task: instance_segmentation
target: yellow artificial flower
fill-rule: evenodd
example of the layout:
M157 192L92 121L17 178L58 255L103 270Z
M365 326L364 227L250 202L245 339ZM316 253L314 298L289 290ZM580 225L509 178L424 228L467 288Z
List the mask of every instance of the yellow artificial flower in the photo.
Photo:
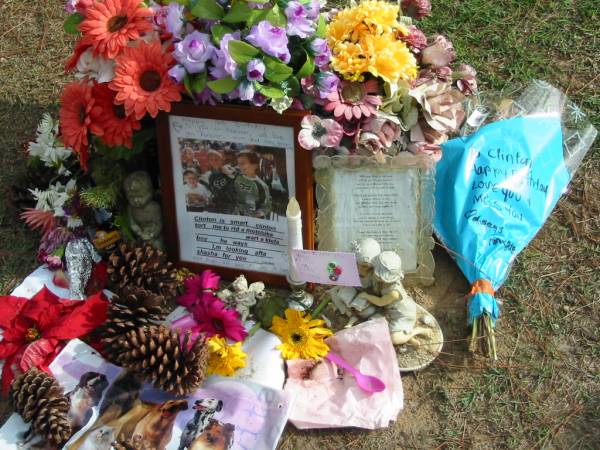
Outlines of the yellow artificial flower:
M364 74L368 73L394 84L400 80L408 80L416 78L418 70L416 59L407 46L399 37L408 35L408 29L397 21L399 10L398 6L384 1L374 0L362 1L358 6L344 9L336 15L327 28L327 41L332 51L331 66L346 79L350 81L364 81Z
M241 349L242 341L229 346L224 338L217 336L212 336L207 342L209 352L208 365L208 374L211 375L233 376L236 370L246 366L246 353Z
M271 331L280 337L283 343L276 348L281 350L284 359L295 359L299 358L308 359L316 359L324 356L329 352L329 348L323 339L332 335L332 331L323 327L324 321L316 319L312 320L310 315L304 313L293 309L288 308L285 312L285 319L277 316L273 317Z
M417 74L417 60L403 41L389 39L387 36L380 36L370 35L364 37L364 43L363 47L370 56L368 67L368 72L381 78L388 83L396 83L400 80L407 80L414 79Z

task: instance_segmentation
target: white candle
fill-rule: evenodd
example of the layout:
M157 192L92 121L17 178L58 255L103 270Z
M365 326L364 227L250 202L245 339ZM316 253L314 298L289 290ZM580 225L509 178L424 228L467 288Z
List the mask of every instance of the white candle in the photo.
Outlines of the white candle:
M292 257L292 249L303 249L302 226L301 212L299 204L295 197L291 197L287 206L286 213L288 228L289 273L288 275L290 280L294 282L301 282L298 275L297 270Z

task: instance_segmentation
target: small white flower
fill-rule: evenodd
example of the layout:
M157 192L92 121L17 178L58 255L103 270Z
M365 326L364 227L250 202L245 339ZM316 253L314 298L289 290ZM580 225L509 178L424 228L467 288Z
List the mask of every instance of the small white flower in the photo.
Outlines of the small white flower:
M57 138L59 127L58 121L54 121L50 114L45 113L40 123L37 128L37 136L35 141L29 143L28 152L31 157L38 157L48 167L54 167L62 174L68 172L63 166L63 161L72 155L72 150L65 148Z

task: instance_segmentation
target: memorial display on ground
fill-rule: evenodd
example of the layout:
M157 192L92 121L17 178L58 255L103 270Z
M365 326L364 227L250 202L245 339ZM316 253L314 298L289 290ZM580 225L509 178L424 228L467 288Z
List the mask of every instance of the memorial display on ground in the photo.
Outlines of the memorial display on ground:
M539 79L507 95L487 95L478 90L476 69L457 59L453 44L443 35L425 36L418 21L432 12L428 0L362 0L336 10L321 0L67 0L64 30L77 39L64 67L72 77L61 92L59 113L45 112L27 149L29 181L18 186L22 221L41 235L37 256L40 267L9 295L0 297L2 389L15 411L0 430L1 449L131 450L276 449L287 421L299 429L354 427L372 429L388 427L405 408L401 374L427 369L444 350L447 339L434 309L422 301L421 287L435 285L435 243L446 250L472 286L464 301L469 331L464 346L494 362L498 356L496 329L503 324L497 294L516 258L545 223L598 134L583 111L555 87Z

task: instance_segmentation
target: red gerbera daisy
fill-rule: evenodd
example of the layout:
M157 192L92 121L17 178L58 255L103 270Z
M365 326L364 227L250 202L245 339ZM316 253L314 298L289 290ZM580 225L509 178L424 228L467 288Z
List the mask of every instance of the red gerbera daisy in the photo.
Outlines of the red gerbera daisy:
M164 53L158 40L150 44L141 41L138 46L126 48L116 61L115 76L109 87L117 92L116 103L123 104L127 115L133 114L135 118L139 120L148 112L152 117L156 117L160 110L169 111L171 102L181 100L180 87L168 76L168 70L174 63L174 59L170 53Z
M93 46L95 53L99 53L109 59L115 58L127 45L129 41L138 39L141 34L152 30L152 23L148 20L153 14L152 10L141 6L141 0L106 0L102 2L97 1L85 9L85 17L79 28L84 34L83 40Z
M93 86L93 94L95 102L91 115L95 124L103 130L102 139L104 143L111 147L121 145L132 148L132 138L134 130L139 130L141 126L140 122L131 115L126 115L123 105L115 105L115 99L116 93L110 89L106 83L103 83Z
M59 113L61 133L61 138L64 145L73 149L79 155L80 165L87 171L88 144L88 131L100 136L103 131L91 120L90 113L94 105L94 100L92 94L92 87L84 83L73 82L65 86L60 100L61 106Z

